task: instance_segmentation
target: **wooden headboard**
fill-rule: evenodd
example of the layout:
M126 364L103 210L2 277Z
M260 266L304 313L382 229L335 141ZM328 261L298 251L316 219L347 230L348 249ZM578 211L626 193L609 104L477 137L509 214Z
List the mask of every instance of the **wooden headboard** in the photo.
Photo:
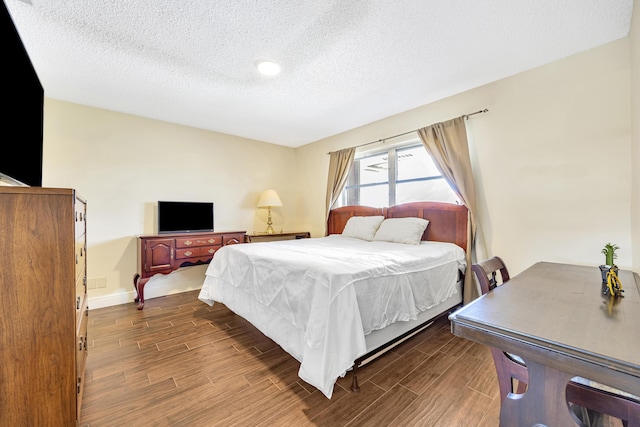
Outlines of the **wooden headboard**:
M376 208L365 206L347 206L334 209L330 211L327 226L327 234L341 234L349 218L353 216L368 216L381 215L387 218L416 217L430 220L421 240L448 242L455 243L466 251L467 247L467 232L468 210L464 205L436 202L413 202L385 208Z

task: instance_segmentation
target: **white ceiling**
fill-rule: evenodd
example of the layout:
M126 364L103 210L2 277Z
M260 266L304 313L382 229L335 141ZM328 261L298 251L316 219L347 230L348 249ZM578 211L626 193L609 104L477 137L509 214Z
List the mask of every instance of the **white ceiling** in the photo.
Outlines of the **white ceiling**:
M300 146L580 52L628 36L634 0L197 0L4 0L23 40L48 97L292 147ZM282 72L276 77L259 76L253 64L260 59L270 59L282 65Z

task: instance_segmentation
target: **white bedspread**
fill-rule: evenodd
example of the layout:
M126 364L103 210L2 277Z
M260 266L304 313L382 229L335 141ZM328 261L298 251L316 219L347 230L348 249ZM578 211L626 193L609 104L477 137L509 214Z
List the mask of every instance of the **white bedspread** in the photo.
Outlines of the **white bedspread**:
M375 241L371 242L332 234L328 237L224 246L218 250L208 268L199 299L211 305L217 300L246 319L302 363L298 375L330 398L336 380L350 368L356 358L366 353L365 334L396 321L415 319L418 313L440 303L455 293L459 270L465 270L465 252L459 247L451 243L429 242L413 245Z

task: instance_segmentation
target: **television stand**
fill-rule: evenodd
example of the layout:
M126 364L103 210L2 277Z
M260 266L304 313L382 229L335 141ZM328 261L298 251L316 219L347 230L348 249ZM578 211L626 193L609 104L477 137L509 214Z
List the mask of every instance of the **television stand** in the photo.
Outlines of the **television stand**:
M138 270L132 279L136 293L135 301L141 311L144 307L144 287L151 277L157 274L168 274L182 267L191 266L210 263L215 252L223 246L232 244L245 243L245 231L232 231L228 232L209 232L162 234L138 236Z

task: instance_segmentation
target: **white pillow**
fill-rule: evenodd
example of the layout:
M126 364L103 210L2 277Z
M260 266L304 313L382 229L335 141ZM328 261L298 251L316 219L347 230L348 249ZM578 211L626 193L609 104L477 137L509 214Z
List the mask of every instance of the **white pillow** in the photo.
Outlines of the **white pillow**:
M413 217L408 217L404 218L386 218L379 227L373 239L375 241L384 241L400 243L413 244L418 245L426 228L428 225L429 221L421 218Z
M384 216L356 216L349 218L342 233L343 236L356 238L368 241L372 240L378 228L384 219Z

